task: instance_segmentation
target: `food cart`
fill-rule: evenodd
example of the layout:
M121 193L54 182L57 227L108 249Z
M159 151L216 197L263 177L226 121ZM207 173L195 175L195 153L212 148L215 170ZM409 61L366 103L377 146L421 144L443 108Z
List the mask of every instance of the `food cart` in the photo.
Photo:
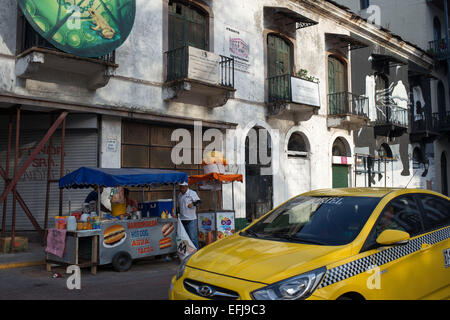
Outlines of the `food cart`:
M195 184L199 185L200 189L207 189L213 191L215 210L212 212L206 212L198 213L198 234L199 242L205 245L231 235L235 233L235 221L234 198L234 182L238 181L243 183L243 176L240 174L223 174L216 172L211 172L206 174L189 176L189 184ZM232 183L232 210L224 210L219 207L219 199L218 192L223 184L227 184Z
M171 254L177 252L176 237L176 218L143 217L139 219L120 220L115 218L109 219L102 217L99 224L99 229L87 230L67 231L64 253L62 257L47 253L47 269L50 270L52 264L77 265L81 267L91 267L91 271L95 274L97 265L112 264L116 271L127 271L131 266L132 260L151 256ZM163 185L173 185L173 207L176 208L176 184L189 180L187 174L183 172L152 169L121 169L89 168L83 167L59 179L59 188L92 188L97 186L98 197L97 206L97 215L102 216L100 208L100 187L125 187L142 188L157 187Z

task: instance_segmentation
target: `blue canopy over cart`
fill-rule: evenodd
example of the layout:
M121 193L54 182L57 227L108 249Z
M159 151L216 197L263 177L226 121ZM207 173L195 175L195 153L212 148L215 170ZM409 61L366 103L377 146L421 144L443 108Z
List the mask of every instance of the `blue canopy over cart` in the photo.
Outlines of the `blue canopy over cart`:
M108 219L102 219L98 230L78 230L74 232L67 232L66 239L66 248L62 257L47 253L47 270L51 263L90 266L95 274L97 265L112 264L117 271L125 271L129 269L134 259L158 255L164 255L176 252L176 218L164 219L157 217L144 218L130 220ZM59 187L68 189L91 188L97 186L98 199L101 199L100 187L125 187L142 188L157 187L165 185L173 185L173 207L176 208L176 185L188 181L188 175L183 172L167 170L128 168L121 169L107 168L92 168L82 167L61 178L59 182ZM100 201L98 201L97 213L100 217Z

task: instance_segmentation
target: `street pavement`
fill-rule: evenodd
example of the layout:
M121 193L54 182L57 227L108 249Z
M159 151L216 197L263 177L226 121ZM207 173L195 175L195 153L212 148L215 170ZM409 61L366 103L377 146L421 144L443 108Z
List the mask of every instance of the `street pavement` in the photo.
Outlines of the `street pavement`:
M89 269L83 269L81 273L81 289L68 290L67 279L72 275L65 273L65 269L61 267L54 267L51 272L47 272L44 265L0 270L0 300L21 299L56 300L60 299L77 300L101 300L105 299L138 300L167 300L171 278L175 275L179 260L166 261L161 259L157 260L151 258L147 260L135 261L131 269L126 272L116 272L109 266L100 266L96 275L92 275ZM52 278L55 272L62 274L62 278Z

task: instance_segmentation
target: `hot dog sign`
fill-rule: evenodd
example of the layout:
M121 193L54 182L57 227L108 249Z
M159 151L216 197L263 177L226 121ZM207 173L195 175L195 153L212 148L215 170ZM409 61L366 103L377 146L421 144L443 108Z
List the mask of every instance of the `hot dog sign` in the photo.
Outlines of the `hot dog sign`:
M100 264L105 264L110 263L113 257L117 252L122 251L128 252L133 259L143 257L155 255L166 254L176 252L176 220L171 219L167 219L153 218L155 219L119 221L121 220L102 223L102 235L100 241Z

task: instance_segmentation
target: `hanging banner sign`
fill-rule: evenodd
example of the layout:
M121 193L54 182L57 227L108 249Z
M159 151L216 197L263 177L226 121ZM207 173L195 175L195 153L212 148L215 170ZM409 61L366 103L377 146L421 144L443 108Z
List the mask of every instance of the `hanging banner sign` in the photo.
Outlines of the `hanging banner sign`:
M65 52L84 57L100 57L106 55L114 50L122 44L130 34L135 20L136 6L135 0L17 0L26 18L33 28L46 40L58 49Z

